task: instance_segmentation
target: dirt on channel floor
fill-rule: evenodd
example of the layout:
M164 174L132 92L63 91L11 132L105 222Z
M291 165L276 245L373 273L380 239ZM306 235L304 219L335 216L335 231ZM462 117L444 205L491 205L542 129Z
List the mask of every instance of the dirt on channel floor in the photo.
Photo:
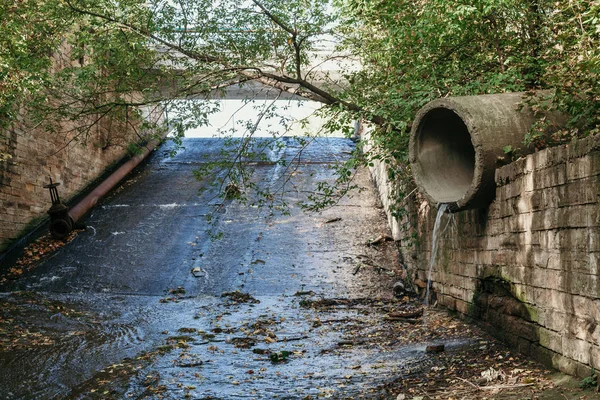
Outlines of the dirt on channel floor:
M505 347L477 327L443 309L425 306L413 296L394 297L391 292L372 297L325 297L301 287L297 292L282 296L260 296L238 291L227 292L206 302L190 302L182 288L174 288L157 303L161 314L184 313L176 322L163 320L161 326L170 328L159 333L153 345L142 351L106 366L59 398L78 399L227 399L246 398L269 399L430 399L591 399L600 398L592 387L585 390L578 386L582 382L553 372ZM102 331L109 331L106 311L91 310L87 304L63 298L53 298L33 292L16 292L1 299L0 340L3 362L8 353L44 353L54 348L73 349L95 341ZM393 268L394 275L362 266L364 276L356 279L393 282L402 272ZM393 243L386 243L385 253L394 254Z

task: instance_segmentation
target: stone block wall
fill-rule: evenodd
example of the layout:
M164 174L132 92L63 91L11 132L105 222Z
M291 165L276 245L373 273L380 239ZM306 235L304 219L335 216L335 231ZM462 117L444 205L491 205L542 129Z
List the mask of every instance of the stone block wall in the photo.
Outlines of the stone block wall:
M65 125L64 134L51 134L39 129L30 130L20 126L14 126L0 133L0 174L0 254L18 239L46 218L46 213L51 204L48 189L43 188L51 179L62 184L57 188L62 201L66 202L78 194L111 167L127 155L127 146L140 140L133 128L125 129L107 119L97 126L88 137L74 140L75 134ZM150 117L160 118L158 114Z
M562 371L573 375L586 376L592 368L600 370L600 137L597 135L562 146L544 150L520 159L496 170L496 198L487 209L465 211L443 216L439 250L432 277L433 287L440 304L479 320L512 346ZM431 250L432 230L437 211L423 201L416 201L412 225L418 234L416 243L409 235L399 238L406 262L415 279L426 282Z

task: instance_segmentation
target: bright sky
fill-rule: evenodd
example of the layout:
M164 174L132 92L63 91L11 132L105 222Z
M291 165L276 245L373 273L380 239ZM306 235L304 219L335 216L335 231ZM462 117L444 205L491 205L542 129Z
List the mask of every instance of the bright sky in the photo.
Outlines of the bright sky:
M231 134L233 129L235 138L248 135L248 120L253 125L256 121L261 111L270 106L275 106L277 116L265 117L261 120L258 128L254 135L256 137L272 137L274 132L279 136L283 135L290 136L305 136L318 134L324 121L320 118L312 114L322 105L318 102L291 100L257 100L252 103L244 104L244 100L214 100L220 103L220 111L209 116L210 125L186 131L185 137L217 137ZM301 123L301 121L305 121L305 126Z

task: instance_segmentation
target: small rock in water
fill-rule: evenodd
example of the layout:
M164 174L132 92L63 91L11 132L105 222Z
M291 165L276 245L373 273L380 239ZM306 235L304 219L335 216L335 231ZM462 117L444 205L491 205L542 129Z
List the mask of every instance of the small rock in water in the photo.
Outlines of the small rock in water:
M445 350L445 346L444 344L440 344L438 345L428 345L426 348L426 353L439 353L444 351Z

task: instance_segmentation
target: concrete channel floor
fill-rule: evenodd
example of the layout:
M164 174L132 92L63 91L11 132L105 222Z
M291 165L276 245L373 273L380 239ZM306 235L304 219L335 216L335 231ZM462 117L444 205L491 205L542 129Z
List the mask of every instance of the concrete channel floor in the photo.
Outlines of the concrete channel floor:
M186 139L179 154L170 158L168 148L161 148L85 219L88 227L29 274L1 286L0 399L115 399L140 398L247 399L396 398L398 379L434 367L440 356L425 353L426 346L443 335L447 353L470 346L476 349L496 346L488 338L448 318L438 334L431 334L437 325L432 316L429 328L386 318L395 311L405 309L407 303L394 298L391 287L403 275L393 241L370 246L368 242L388 233L385 218L368 173L360 170L355 179L364 189L321 213L304 213L296 203L317 190L317 182L333 180L331 166L351 153L355 144L345 139L318 139L306 148L292 138L283 138L267 153L270 162L251 162L256 181L262 188L282 185L285 169L277 160L300 160L282 194L291 209L289 215L218 198L205 181L196 180L192 171L208 160L219 158L225 142L215 139ZM214 216L208 227L206 215Z

